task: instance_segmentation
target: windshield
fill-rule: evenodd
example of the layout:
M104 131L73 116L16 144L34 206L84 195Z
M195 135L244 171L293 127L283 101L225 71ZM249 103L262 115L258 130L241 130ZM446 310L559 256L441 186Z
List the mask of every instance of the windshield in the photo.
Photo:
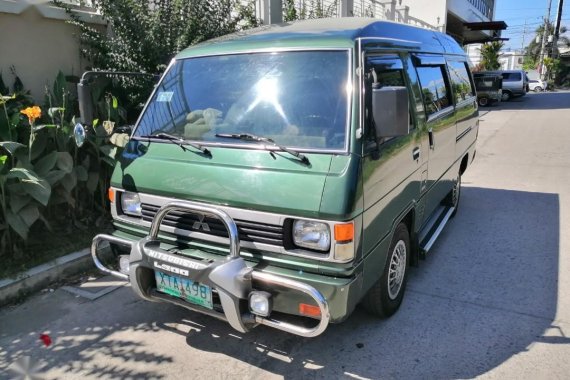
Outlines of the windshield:
M170 67L141 117L134 136L144 136L164 132L187 140L220 143L237 143L216 136L216 134L244 133L267 137L279 144L295 148L338 150L345 148L349 89L348 80L348 51L294 51L274 53L259 53L213 56L178 60Z

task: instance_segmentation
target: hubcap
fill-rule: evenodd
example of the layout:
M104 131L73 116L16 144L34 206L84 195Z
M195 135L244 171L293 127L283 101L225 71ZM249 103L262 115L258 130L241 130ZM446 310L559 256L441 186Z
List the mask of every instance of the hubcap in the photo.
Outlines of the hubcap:
M459 199L460 189L461 178L459 176L456 181L454 183L452 191L452 203L453 207L456 207L458 203Z
M407 255L405 242L403 240L399 240L396 245L392 253L389 269L388 278L388 293L389 297L393 300L397 298L401 289L403 283L404 275L405 277Z

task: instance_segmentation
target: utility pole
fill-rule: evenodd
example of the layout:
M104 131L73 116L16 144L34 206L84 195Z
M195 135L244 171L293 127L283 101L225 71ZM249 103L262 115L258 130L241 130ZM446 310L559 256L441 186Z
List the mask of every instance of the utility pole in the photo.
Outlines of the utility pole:
M552 52L552 57L554 58L558 56L558 50L557 45L560 32L562 14L563 6L563 1L565 0L559 0L557 15L555 28L554 33L553 45Z
M544 67L544 62L546 46L547 36L547 32L548 32L547 28L549 24L552 0L548 0L548 6L546 16L544 20L542 38L540 54L540 70L539 74L541 79L546 79L545 77L546 71Z
M524 50L524 47L525 41L527 30L527 18L525 18L525 21L523 31L522 41L521 46L521 50L525 51Z

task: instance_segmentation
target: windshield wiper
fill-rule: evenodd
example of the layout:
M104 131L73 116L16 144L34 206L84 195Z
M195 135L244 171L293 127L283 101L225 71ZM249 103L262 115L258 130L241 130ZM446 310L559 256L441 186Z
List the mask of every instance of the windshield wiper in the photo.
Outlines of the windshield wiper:
M304 163L309 165L310 163L307 157L301 153L286 147L278 144L270 138L255 135L251 134L239 134L235 133L231 134L226 134L220 133L215 135L216 137L237 139L247 141L251 141L258 142L267 143L277 148L281 151L285 152L294 156Z
M202 146L188 141L173 135L167 134L169 133L160 132L155 134L149 135L135 136L135 137L146 139L153 139L151 138L169 141L181 147L185 151L189 150L184 145L188 145L198 150L207 155L211 155L210 151L206 148Z

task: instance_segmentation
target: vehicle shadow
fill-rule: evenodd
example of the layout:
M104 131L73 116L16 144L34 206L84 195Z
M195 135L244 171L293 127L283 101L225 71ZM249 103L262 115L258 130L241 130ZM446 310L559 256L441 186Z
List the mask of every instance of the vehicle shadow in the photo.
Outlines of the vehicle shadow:
M505 102L501 102L490 107L480 108L480 111L496 111L519 110L538 110L561 109L568 109L570 102L570 91L558 91L556 92L543 92L537 93L531 92L524 96L512 98L511 100Z
M533 343L570 344L570 338L545 336L545 332L552 328L557 306L559 240L559 195L467 187L463 190L461 207L454 220L448 225L426 260L416 269L412 269L406 296L399 312L388 320L377 320L359 309L344 323L332 326L320 337L309 339L290 335L261 326L246 334L238 334L225 323L196 315L184 320L190 330L186 335L187 344L196 349L225 355L285 378L357 376L367 378L415 378L419 376L431 378L471 378L485 373L517 354L525 351Z
M76 299L62 290L42 295L11 310L0 312L0 379L12 362L26 355L41 361L41 369L56 377L165 378L197 371L196 377L266 378L271 375L288 379L353 377L368 378L472 378L486 373L535 344L570 344L570 335L554 323L557 310L560 224L558 195L471 187L463 187L459 210L419 268L411 268L407 292L400 310L391 319L379 320L359 309L344 323L330 326L324 334L316 338L303 338L261 326L246 334L237 333L227 323L171 305L146 302L138 299L127 286L93 302ZM48 348L42 347L37 337L42 331L50 334L55 342Z

